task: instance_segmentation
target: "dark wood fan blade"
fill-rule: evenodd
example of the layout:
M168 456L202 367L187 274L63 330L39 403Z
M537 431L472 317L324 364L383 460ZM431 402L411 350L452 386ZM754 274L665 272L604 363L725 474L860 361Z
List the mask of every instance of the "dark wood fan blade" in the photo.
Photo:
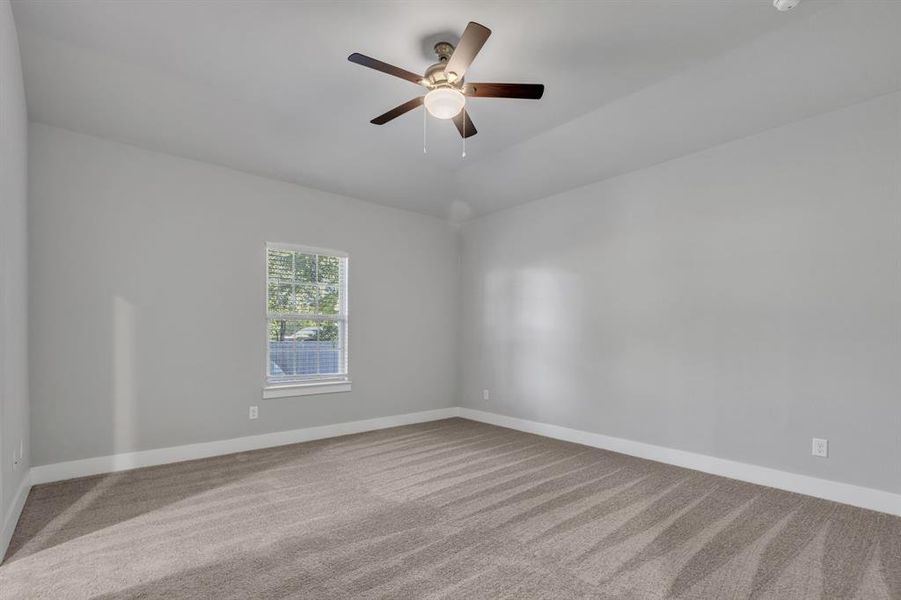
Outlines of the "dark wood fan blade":
M467 138L477 134L477 130L473 124L466 110L464 109L453 118L453 121L457 128L463 138Z
M463 77L466 71L490 35L491 30L476 22L469 22L459 42L445 67L445 73L452 73L456 74L456 81Z
M463 93L468 96L479 97L515 98L528 99L540 99L544 92L544 84L492 83L466 83L463 87Z
M348 57L348 61L370 68L404 79L413 83L421 85L422 76L367 56L357 53L353 53Z
M409 101L371 120L371 124L382 125L411 110L421 105L422 105L424 97L420 96Z

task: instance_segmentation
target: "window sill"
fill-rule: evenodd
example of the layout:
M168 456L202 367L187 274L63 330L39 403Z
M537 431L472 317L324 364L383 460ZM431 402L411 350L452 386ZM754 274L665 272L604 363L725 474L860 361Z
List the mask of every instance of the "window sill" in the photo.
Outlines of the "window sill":
M332 393L345 392L351 391L351 381L341 381L317 382L265 386L263 390L263 399L291 397Z

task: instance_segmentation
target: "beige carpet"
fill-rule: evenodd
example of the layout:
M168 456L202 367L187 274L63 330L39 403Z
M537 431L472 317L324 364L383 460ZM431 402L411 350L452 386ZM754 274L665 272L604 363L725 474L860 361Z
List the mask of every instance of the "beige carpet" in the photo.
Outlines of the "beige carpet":
M901 522L899 518L460 419L453 419L314 442L34 487L0 573L0 599L161 598L219 599L236 598L438 598L795 599L901 599Z

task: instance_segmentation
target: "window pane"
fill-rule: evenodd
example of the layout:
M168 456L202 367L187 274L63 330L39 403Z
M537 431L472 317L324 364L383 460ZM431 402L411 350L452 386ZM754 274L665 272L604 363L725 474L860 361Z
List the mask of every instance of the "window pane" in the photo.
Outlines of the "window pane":
M338 257L318 255L318 282L323 283L338 284L340 280L340 267L341 261Z
M316 282L316 255L298 253L294 253L295 264L294 267L294 273L295 281L302 283L312 283Z
M338 314L340 307L339 287L336 285L326 285L321 288L320 295L320 314L329 315L333 315Z
M315 285L297 285L295 291L296 299L293 312L313 314L318 313L319 297L319 288Z
M282 284L270 282L269 289L268 310L272 312L293 312L293 308L295 303L293 288L292 284Z
M275 278L286 282L293 280L293 252L273 249L268 249L268 274L270 278Z
M319 374L319 322L311 320L290 321L286 320L270 320L269 329L269 377L275 379L281 378L288 379Z
M320 326L319 345L319 371L323 374L337 374L343 371L343 353L341 331L343 324L332 321L323 321Z

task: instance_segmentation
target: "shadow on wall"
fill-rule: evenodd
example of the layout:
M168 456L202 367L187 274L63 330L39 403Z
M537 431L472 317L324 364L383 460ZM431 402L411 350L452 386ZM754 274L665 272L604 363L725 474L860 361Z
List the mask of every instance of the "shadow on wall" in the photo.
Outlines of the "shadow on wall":
M209 468L192 461L181 463L167 470L163 466L95 476L35 486L31 491L3 562L12 562L39 550L43 551L85 535L95 534L105 529L234 482L266 469L245 466L246 455L239 454L212 459L219 469L207 477L202 471ZM112 426L113 467L120 470L132 468L134 464L128 453L134 451L138 443L137 317L135 305L119 295L113 297L111 342L111 405L108 412ZM187 485L184 478L191 478Z
M136 421L136 322L134 305L120 296L115 296L113 304L113 408L114 456L130 451L135 447Z

